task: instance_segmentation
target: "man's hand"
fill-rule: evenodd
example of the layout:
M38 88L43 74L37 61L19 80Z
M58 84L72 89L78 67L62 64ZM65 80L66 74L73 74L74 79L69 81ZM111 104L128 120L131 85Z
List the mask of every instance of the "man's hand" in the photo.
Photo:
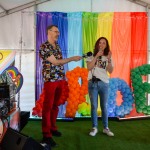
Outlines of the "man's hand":
M70 58L73 60L71 61L78 61L82 59L82 57L80 56L74 56Z

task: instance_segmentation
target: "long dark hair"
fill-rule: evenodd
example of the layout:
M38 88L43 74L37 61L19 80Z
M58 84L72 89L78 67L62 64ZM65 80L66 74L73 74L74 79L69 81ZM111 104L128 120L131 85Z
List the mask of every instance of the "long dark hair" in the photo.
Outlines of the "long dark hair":
M110 50L110 47L108 41L105 37L101 37L96 41L94 49L94 53L93 56L96 56L97 52L98 54L99 48L99 42L102 38L103 39L106 41L106 48L104 50L104 56L107 56Z

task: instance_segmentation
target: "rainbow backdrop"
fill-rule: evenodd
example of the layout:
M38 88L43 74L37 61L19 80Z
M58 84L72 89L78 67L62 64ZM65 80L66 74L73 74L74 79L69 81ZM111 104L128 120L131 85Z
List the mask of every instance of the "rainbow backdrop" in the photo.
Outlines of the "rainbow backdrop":
M147 55L148 47L147 49L148 26L148 17L146 12L103 12L99 13L83 12L73 12L69 13L57 12L37 12L37 31L36 29L37 41L36 46L38 51L41 44L47 40L46 30L47 26L53 24L57 25L60 31L60 34L58 42L60 46L65 57L68 57L76 55L81 55L86 53L90 51L93 51L94 45L97 39L102 36L107 38L109 42L111 51L112 51L112 55L114 63L114 71L110 76L114 78L118 77L126 81L129 86L131 85L130 74L131 69L144 64L147 64ZM82 63L83 62L72 62L68 64L69 71L78 66L82 67L86 67L86 62ZM36 75L41 74L41 71L39 54L37 52ZM36 82L37 89L40 91L40 85L37 78ZM38 90L37 91L37 98L39 93L38 94Z

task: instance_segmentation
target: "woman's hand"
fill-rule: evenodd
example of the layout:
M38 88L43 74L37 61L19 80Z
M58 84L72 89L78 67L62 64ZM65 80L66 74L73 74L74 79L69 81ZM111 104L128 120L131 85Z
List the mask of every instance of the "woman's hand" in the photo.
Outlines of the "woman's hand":
M110 50L107 57L109 59L111 59L112 53Z
M97 54L96 53L96 58L98 58L98 57L103 55L103 50L99 50Z
M108 59L108 63L111 63L111 59L112 53L110 50L107 57Z

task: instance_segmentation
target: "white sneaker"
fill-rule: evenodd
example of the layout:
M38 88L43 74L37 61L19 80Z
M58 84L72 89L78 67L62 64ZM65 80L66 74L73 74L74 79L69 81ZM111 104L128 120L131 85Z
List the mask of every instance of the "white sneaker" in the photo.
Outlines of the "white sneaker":
M97 134L98 130L96 127L93 127L89 134L91 136L95 136Z
M103 129L103 133L108 135L109 136L115 136L113 135L115 134L108 129Z

